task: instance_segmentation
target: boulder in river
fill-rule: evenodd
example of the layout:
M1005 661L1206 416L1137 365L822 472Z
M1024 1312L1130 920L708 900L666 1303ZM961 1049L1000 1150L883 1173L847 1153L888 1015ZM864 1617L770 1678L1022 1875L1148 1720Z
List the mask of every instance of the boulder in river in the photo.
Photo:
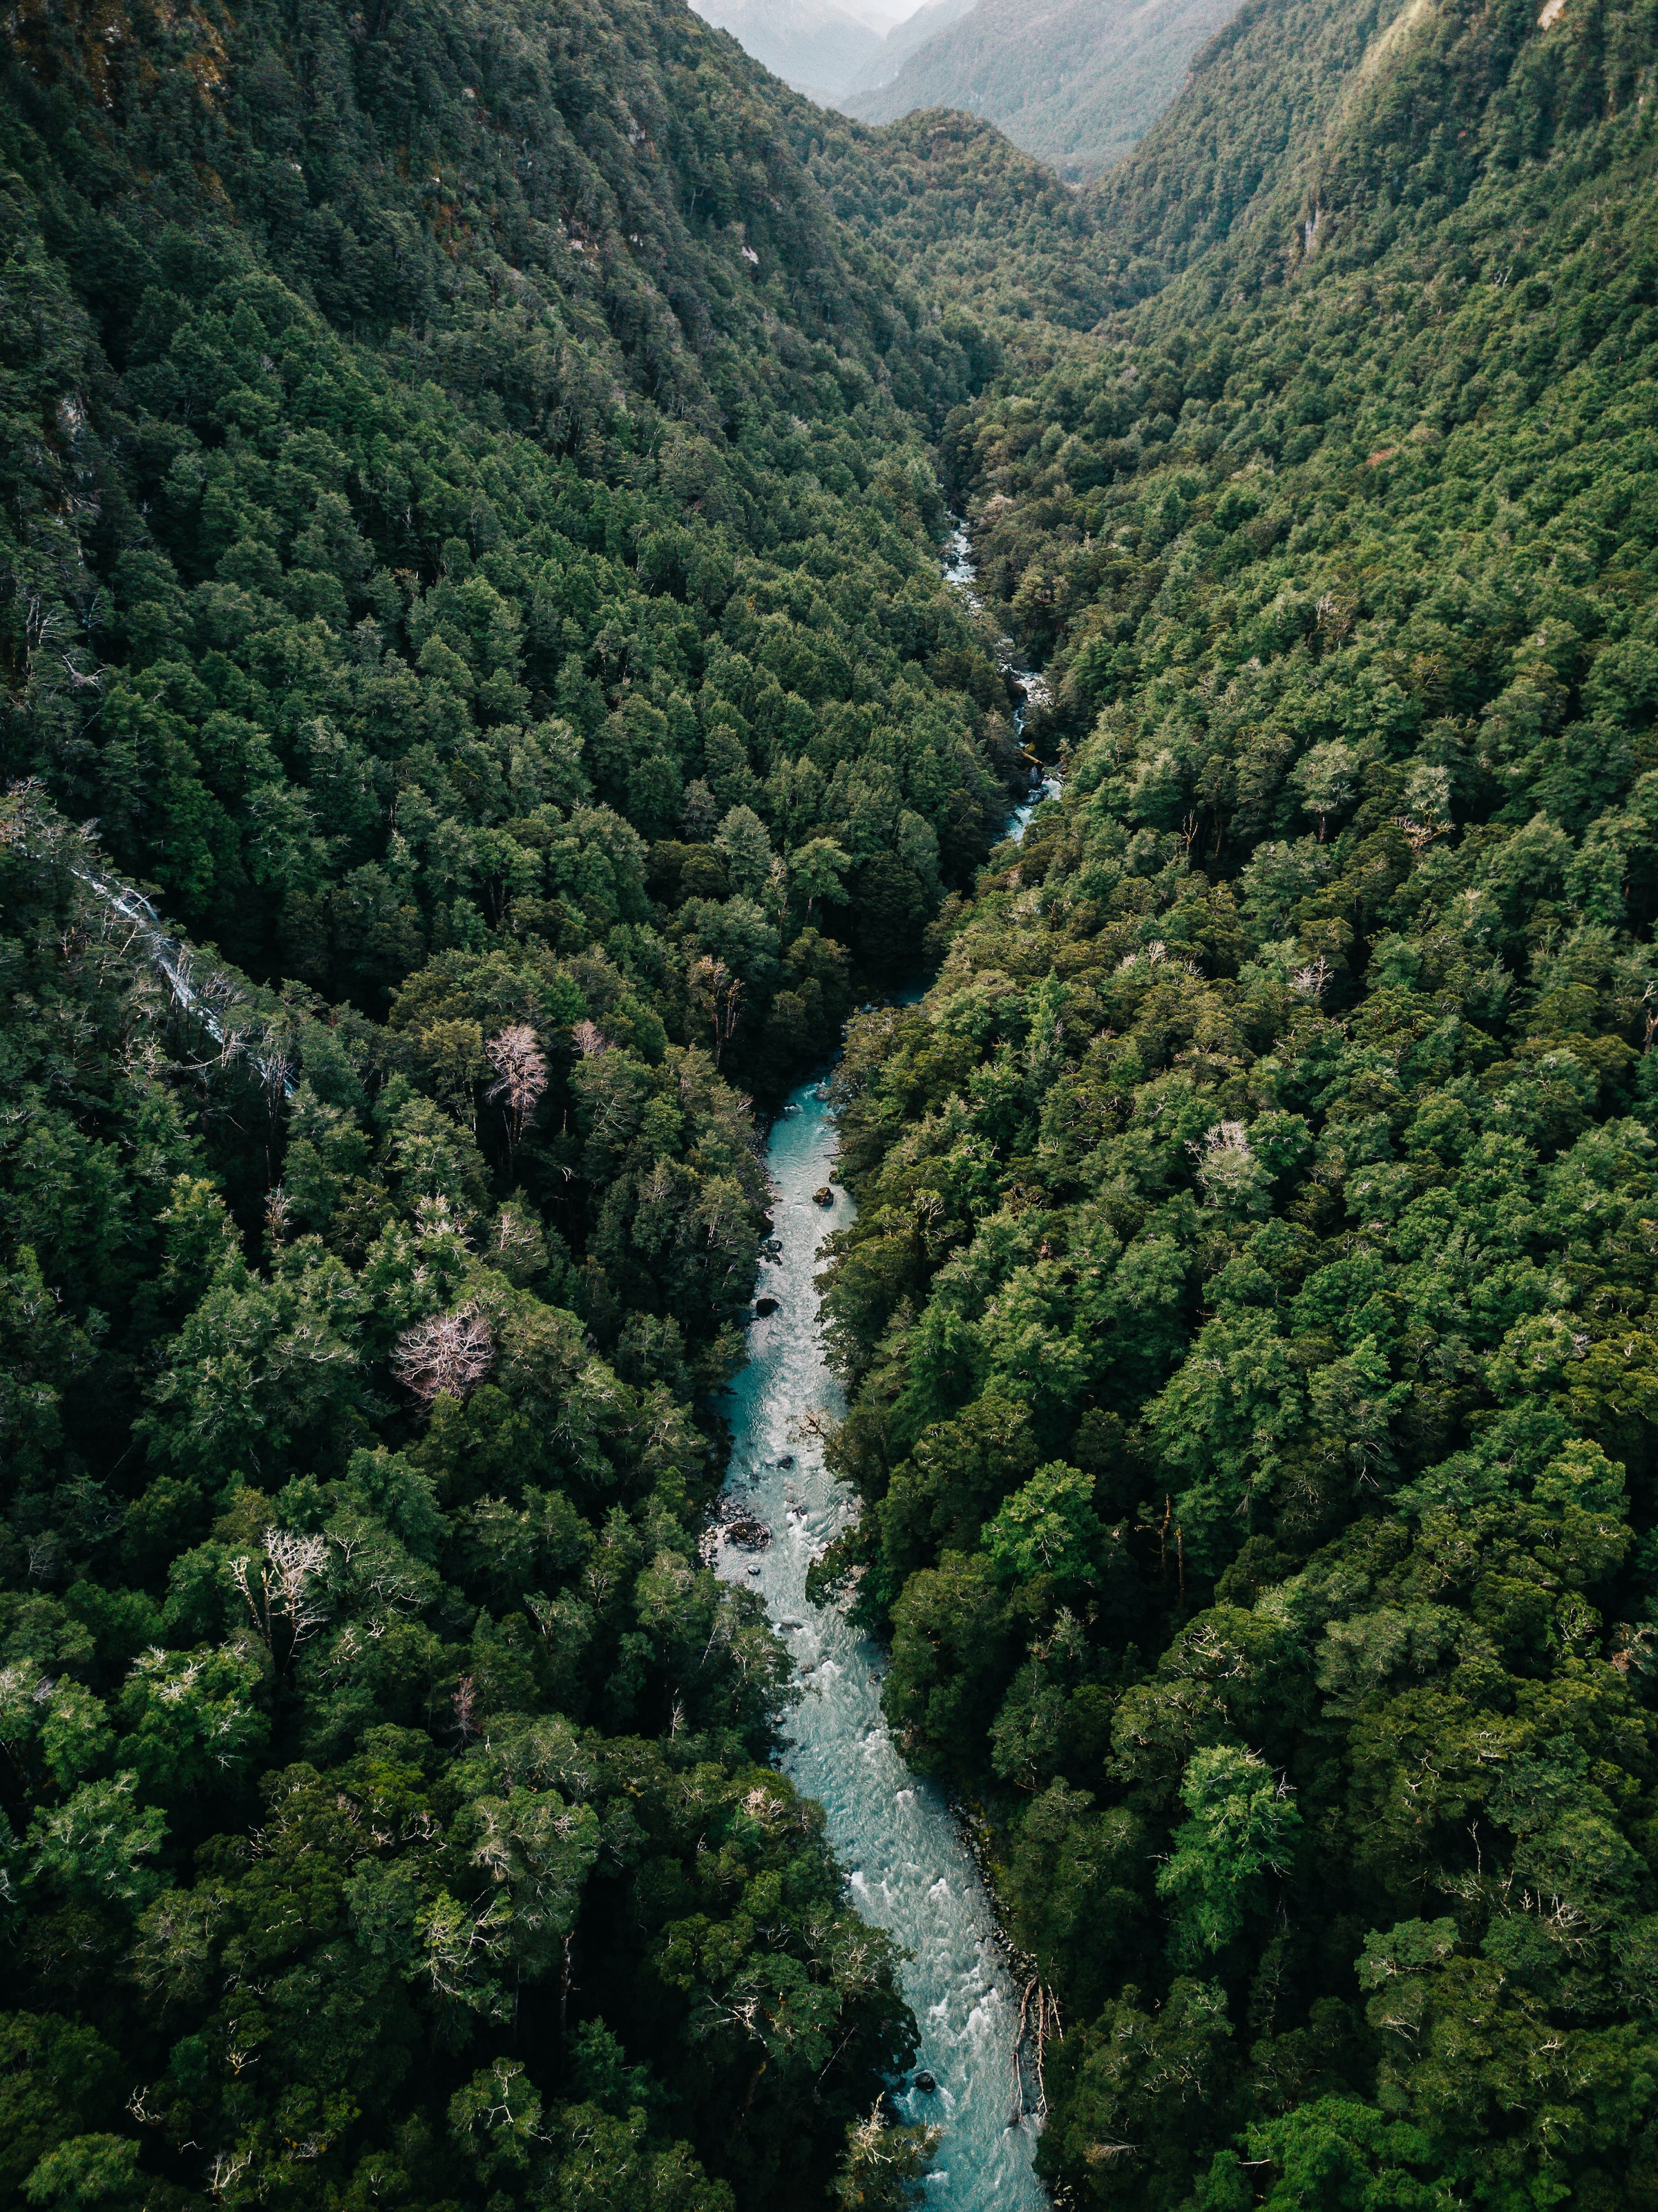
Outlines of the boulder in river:
M828 1184L818 1188L813 1194L813 1202L821 1207L830 1207L835 1204L835 1199L833 1190Z
M750 1551L764 1550L772 1540L772 1531L768 1525L745 1507L733 1504L722 1517L723 1532L727 1540L738 1548Z
M775 1458L774 1466L780 1470L793 1468L795 1464L795 1455L791 1453L786 1453Z
M930 2095L936 2092L938 2083L932 2073L924 2069L916 2075L913 2087L920 2094Z
M762 1296L756 1298L754 1304L754 1310L756 1316L763 1318L777 1311L779 1308L779 1300L769 1296Z

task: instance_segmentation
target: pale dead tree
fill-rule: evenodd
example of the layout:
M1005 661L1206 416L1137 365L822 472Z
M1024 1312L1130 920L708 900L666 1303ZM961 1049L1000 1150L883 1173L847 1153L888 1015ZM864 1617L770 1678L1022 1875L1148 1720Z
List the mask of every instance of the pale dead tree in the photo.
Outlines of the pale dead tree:
M1033 2043L1037 2099L1033 2109L1036 2117L1045 2118L1048 2111L1043 2072L1047 2039L1064 2040L1057 1999L1035 1978L1024 1988L1012 2055L1015 2102L1011 2124L1017 2125L1026 2114L1027 2104L1022 2068L1022 2051L1028 2041Z
M547 1086L548 1067L532 1029L525 1023L511 1025L485 1043L485 1057L495 1075L484 1095L489 1103L503 1105L507 1121L510 1157L514 1156L525 1128Z
M572 1026L572 1038L583 1058L597 1058L610 1049L610 1041L590 1019L586 1018Z
M209 2193L216 2197L223 2198L234 2183L252 2163L252 2151L244 2148L234 2153L221 2152L216 2155L208 2182Z
M714 1040L714 1061L717 1068L741 1018L744 991L742 981L732 974L724 962L704 954L692 965L689 978L692 999L710 1021Z
M392 1366L398 1378L422 1404L430 1406L440 1395L464 1400L489 1370L494 1358L494 1345L488 1322L470 1302L447 1313L431 1316L410 1327L401 1334Z
M273 1243L280 1243L285 1236L290 1214L290 1203L282 1185L277 1184L268 1192L265 1205L265 1224L268 1235Z
M1393 826L1398 828L1412 854L1418 857L1432 842L1448 833L1451 824L1437 821L1430 813L1423 820L1409 814L1391 817Z
M264 1533L264 1561L245 1553L231 1562L231 1578L246 1602L253 1626L265 1644L280 1656L289 1654L325 1623L329 1613L319 1583L328 1562L328 1540L320 1534L296 1534L271 1527Z
M1333 977L1334 970L1321 953L1311 963L1294 972L1291 977L1292 988L1302 995L1319 1000Z
M463 1745L476 1739L480 1733L477 1717L477 1692L473 1676L466 1675L459 1678L452 1698L454 1732L458 1741Z

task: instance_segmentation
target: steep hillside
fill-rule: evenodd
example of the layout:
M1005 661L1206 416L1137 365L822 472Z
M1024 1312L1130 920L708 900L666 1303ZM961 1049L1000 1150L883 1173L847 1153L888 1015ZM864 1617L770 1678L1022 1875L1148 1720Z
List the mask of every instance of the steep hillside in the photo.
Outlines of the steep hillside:
M1249 0L1192 61L1192 82L1178 101L1146 135L1133 161L1101 179L1090 198L1124 262L1126 299L1160 284L1256 214L1337 125L1344 100L1361 81L1367 56L1381 57L1392 28L1412 12L1387 0L1332 8L1327 0Z
M1109 241L1085 203L1042 164L1019 151L991 125L956 112L917 115L876 131L842 121L801 104L792 113L791 141L847 230L878 252L906 284L925 288L935 307L934 344L951 363L946 375L934 378L926 422L937 431L950 411L944 397L959 380L980 386L1018 362L1020 375L1051 360L1069 333L1090 330L1122 299L1122 284Z
M540 810L598 801L665 850L653 884L680 916L685 960L723 959L747 994L734 1052L757 1046L778 988L810 1008L832 972L790 977L779 948L797 929L768 872L822 833L843 857L842 945L886 943L888 927L857 940L859 867L918 916L976 856L999 802L985 754L1003 695L936 581L928 535L939 507L927 460L899 406L967 392L970 354L846 234L786 150L756 72L682 9L643 8L613 19L407 15L394 48L331 9L289 21L244 11L226 50L205 18L151 25L128 45L78 44L60 11L31 21L14 72L12 239L34 309L14 331L13 545L6 760L100 828L117 862L159 884L174 921L213 938L244 967L383 1000L422 951L553 928L564 896ZM753 854L732 869L708 843L734 809ZM849 781L878 726L904 735L890 763ZM833 1034L834 983L799 1042ZM689 917L683 853L706 848Z
M977 0L977 4L908 55L895 73L876 64L837 104L866 122L885 122L919 110L961 109L987 118L1023 149L1073 177L1088 177L1121 160L1169 106L1181 87L1193 58L1232 13L1234 0L1055 0L1033 9L1026 0Z
M1154 141L1098 197L1159 293L1036 380L963 410L947 442L989 589L1054 678L1044 743L1066 749L1065 797L993 862L922 1006L856 1024L843 1079L847 1154L861 1202L829 1291L856 1401L837 1449L868 1510L821 1575L893 1637L889 1712L912 1753L991 1806L1012 1927L1059 2001L1042 2159L1074 2202L1206 2212L1337 2205L1625 2207L1658 2198L1647 2080L1658 2058L1649 1952L1658 1922L1658 1339L1654 818L1658 804L1658 264L1657 15L1569 1L1564 14L1444 0L1392 25L1354 7L1242 15Z

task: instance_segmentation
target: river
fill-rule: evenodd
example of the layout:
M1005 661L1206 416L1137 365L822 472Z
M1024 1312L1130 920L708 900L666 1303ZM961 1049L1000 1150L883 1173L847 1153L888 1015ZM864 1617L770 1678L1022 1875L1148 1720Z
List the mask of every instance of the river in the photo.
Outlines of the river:
M799 1088L774 1126L768 1149L779 1264L764 1264L757 1288L778 1310L750 1324L749 1362L728 1392L733 1443L726 1492L773 1530L772 1542L756 1555L724 1541L717 1559L726 1578L756 1587L793 1656L805 1695L791 1716L782 1765L799 1787L825 1807L829 1839L845 1869L856 1907L908 1952L902 1985L921 2033L912 2075L930 2072L937 2089L902 2088L894 2100L908 2120L938 2124L944 2130L924 2202L955 2212L1048 2206L1031 2166L1037 2121L1028 2112L1010 2126L1017 2100L1012 2063L1021 1990L998 1940L994 1915L969 1847L942 1792L906 1766L881 1712L882 1650L831 1607L813 1606L805 1595L808 1565L856 1513L853 1493L824 1468L821 1443L805 1419L841 1413L842 1396L823 1355L814 1276L823 1237L852 1218L851 1200L837 1188L832 1209L819 1208L812 1194L833 1178L836 1133L819 1085Z
M944 2130L924 2203L953 2212L1045 2212L1049 2201L1031 2165L1039 2122L1029 2053L1017 2078L1014 2063L1023 1989L999 1939L993 1907L960 1826L942 1791L905 1765L880 1710L884 1652L833 1607L812 1605L805 1590L809 1565L857 1513L855 1497L824 1468L819 1423L843 1413L843 1396L823 1355L815 1276L824 1237L853 1217L851 1199L836 1187L830 1208L816 1204L813 1193L833 1183L837 1139L823 1085L797 1088L774 1125L768 1146L776 1261L762 1264L756 1291L777 1309L750 1324L748 1363L727 1393L732 1443L726 1498L768 1527L772 1540L756 1554L722 1539L715 1558L724 1577L756 1588L792 1654L803 1697L789 1717L782 1766L799 1787L824 1807L829 1834L859 1910L903 1948L902 1987L920 2032L916 2062L893 2100L906 2118ZM1007 835L1019 840L1037 804L1058 787L1050 777L1034 782L1029 801L1013 811ZM958 532L945 573L971 592L965 536ZM1009 668L1025 696L1042 678ZM914 2086L922 2074L934 2078L931 2093Z

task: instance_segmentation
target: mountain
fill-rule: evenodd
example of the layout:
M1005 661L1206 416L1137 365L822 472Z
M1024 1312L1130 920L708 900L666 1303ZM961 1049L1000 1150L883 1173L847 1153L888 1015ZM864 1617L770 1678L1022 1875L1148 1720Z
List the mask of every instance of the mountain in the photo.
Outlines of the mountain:
M987 117L1022 148L1072 177L1090 176L1121 160L1175 98L1198 51L1234 13L1234 0L1066 0L1032 7L1027 0L981 0L904 56L895 71L886 65L892 40L838 103L860 119L880 124L920 109L958 108Z
M847 1409L824 1446L859 1503L811 1576L889 1647L884 1713L908 1759L969 1802L1023 1986L1013 2075L1057 2203L1136 2212L1513 2211L1658 2203L1658 0L1247 0L1134 150L1081 190L959 106L872 125L818 108L673 0L26 0L0 50L0 2212L575 2212L914 2207L935 2136L891 2120L918 2032L812 1807L777 1770L792 1662L756 1601L706 1565L768 1209L756 1116L834 1059L840 1175L823 1310ZM1023 729L1060 785L1013 842L1010 658L1041 666ZM970 526L975 599L940 578L948 507Z
M745 52L796 89L832 99L850 85L882 50L884 21L832 4L834 0L704 0L697 11L707 21L728 31Z
M869 91L889 82L909 55L970 10L975 0L925 0L922 6L889 29L878 50L845 90L853 92Z

